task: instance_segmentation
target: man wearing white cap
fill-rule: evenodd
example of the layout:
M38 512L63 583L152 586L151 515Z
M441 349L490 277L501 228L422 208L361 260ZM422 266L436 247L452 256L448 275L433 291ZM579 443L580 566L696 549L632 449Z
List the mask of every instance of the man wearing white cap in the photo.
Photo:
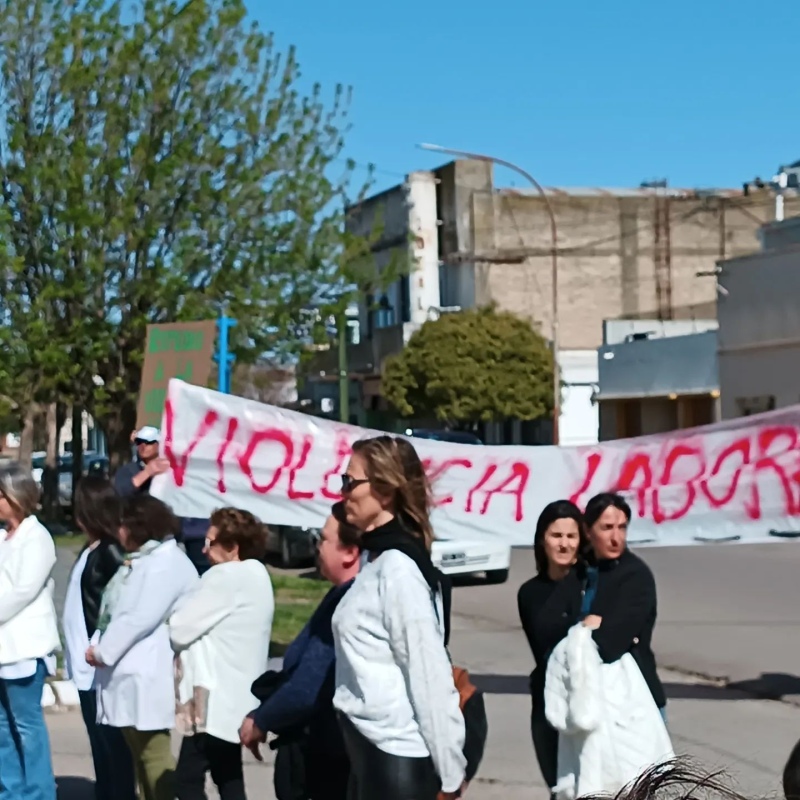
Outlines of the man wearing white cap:
M115 476L114 483L119 496L129 496L140 492L145 493L149 492L152 478L169 470L169 464L167 460L159 457L159 448L160 432L158 428L151 426L145 426L134 433L133 441L138 455L135 460L120 467Z
M169 461L159 457L160 430L152 426L144 426L132 434L132 442L136 449L136 458L131 462L120 467L114 478L115 488L120 496L129 496L140 492L148 494L153 477L169 471ZM210 563L204 552L205 538L209 525L209 519L181 517L181 539L187 555L201 575L210 568Z

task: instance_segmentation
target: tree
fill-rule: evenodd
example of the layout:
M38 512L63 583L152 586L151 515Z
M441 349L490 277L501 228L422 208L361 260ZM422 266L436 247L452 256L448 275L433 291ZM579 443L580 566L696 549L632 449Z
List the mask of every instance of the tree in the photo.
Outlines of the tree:
M135 3L103 0L0 0L0 73L2 77L2 114L0 121L0 280L4 328L0 346L13 343L19 352L21 402L64 400L86 408L102 424L113 457L126 458L135 415L147 323L214 318L222 307L239 322L233 344L238 361L253 361L264 353L282 354L296 347L292 337L304 310L316 304L320 286L340 282L342 264L362 263L370 245L344 238L342 221L351 185L352 164L340 163L351 97L339 86L328 102L317 84L305 96L298 87L299 67L294 50L278 54L270 38L246 23L243 0L197 0L181 6L169 0L139 0Z
M452 427L508 419L533 420L553 413L553 364L551 351L545 339L526 321L506 312L499 312L490 307L441 315L440 319L427 321L412 337L402 352L387 360L382 379L383 394L402 416L409 417L434 418Z

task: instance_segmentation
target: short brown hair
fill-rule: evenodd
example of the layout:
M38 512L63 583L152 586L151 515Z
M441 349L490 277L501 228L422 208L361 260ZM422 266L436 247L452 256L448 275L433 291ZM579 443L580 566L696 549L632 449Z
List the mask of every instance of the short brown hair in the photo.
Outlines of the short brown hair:
M163 541L171 537L178 538L181 530L180 521L169 506L162 501L148 494L136 494L122 499L120 526L127 531L126 548L139 550L148 541Z
M266 555L268 528L251 513L245 510L227 507L216 510L211 516L210 521L211 526L217 529L216 542L227 550L231 550L234 546L238 545L240 560L252 559L263 561Z
M360 547L361 531L353 525L347 521L344 503L340 501L334 504L331 511L332 515L338 524L338 533L340 544L345 547Z

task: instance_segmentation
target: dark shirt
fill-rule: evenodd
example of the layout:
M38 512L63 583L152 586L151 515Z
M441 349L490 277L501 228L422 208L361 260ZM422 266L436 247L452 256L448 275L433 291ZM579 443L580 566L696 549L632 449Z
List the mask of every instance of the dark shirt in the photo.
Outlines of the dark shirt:
M598 579L597 592L590 612L601 617L603 622L593 635L604 663L613 663L630 651L637 662L658 707L663 708L666 704L666 697L657 672L655 657L652 651L652 638L657 616L657 597L655 579L649 567L637 556L627 549L618 559L598 562Z
M284 656L283 671L288 674L288 679L250 715L260 730L278 734L302 727L308 727L308 748L310 752L344 755L344 746L332 702L335 686L335 653L332 626L332 617L339 602L352 585L351 581L329 591L304 628L288 648Z
M114 485L119 497L128 497L140 493L149 493L153 478L148 479L138 488L133 485L133 478L143 470L144 464L137 459L121 466L117 471L114 477ZM209 522L208 518L199 518L181 517L181 541L204 539L207 533Z
M657 600L655 580L649 567L628 549L617 559L597 562L596 584L587 588L596 591L587 612L602 617L602 624L592 634L604 663L613 663L629 652L633 655L658 707L666 706L666 697L658 675L651 642L657 614ZM531 676L531 690L534 701L543 699L546 663L553 649L566 635L570 627L578 622L588 609L583 607L587 570L575 568L561 581L554 583L545 576L538 576L521 586L518 597L520 617L537 666Z
M138 489L133 483L133 478L141 472L144 467L143 463L137 460L135 460L119 467L114 477L114 485L117 492L121 497L129 497L139 492L148 493L152 482L152 478L147 480Z
M518 594L518 608L520 619L534 659L535 667L530 677L530 688L534 705L543 707L545 679L547 661L554 648L567 634L569 628L577 622L579 615L574 603L574 591L564 591L563 581L554 581L547 576L540 574L529 580L520 587ZM574 584L580 592L580 583L575 578Z

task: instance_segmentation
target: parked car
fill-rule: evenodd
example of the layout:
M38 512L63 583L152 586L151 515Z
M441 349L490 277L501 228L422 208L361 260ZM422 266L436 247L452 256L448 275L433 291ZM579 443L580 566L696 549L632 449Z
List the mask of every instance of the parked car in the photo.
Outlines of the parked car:
M432 544L432 562L444 573L451 576L484 575L488 584L502 584L508 579L511 555L511 547L502 543L438 539ZM269 555L277 557L281 566L285 568L294 568L313 564L320 533L319 529L298 526L270 525L267 549Z
M443 539L436 539L433 544L431 554L434 565L444 573L451 576L476 576L483 575L487 584L501 584L508 581L511 556L511 546L498 542L470 541Z
M487 583L500 584L508 580L511 556L511 547L503 543L444 539L435 539L432 549L432 558L435 565L447 575L484 575ZM313 563L320 533L318 528L278 525L269 525L268 554L278 557L282 567L291 568ZM483 445L481 439L471 432L424 429L406 429L405 436L472 445Z
M73 466L73 458L71 453L66 453L58 458L57 462L58 476L58 492L60 505L64 508L70 508L72 501ZM87 475L93 475L108 476L110 464L108 458L93 452L88 452L83 455L83 465L82 474ZM43 472L46 464L46 454L37 451L32 458L32 475L41 488Z
M465 431L438 430L430 429L410 429L405 430L406 436L431 440L449 442L458 444L477 445L483 445L482 441L478 436L473 433Z
M267 554L273 556L277 556L282 567L291 568L313 564L316 556L317 544L320 534L320 529L296 526L276 525L268 525L269 533L267 544Z
M511 546L500 542L454 540L445 538L438 538L433 542L432 557L435 565L444 573L450 575L484 575L487 583L494 584L502 584L508 580L511 556ZM473 433L464 431L421 429L408 429L404 432L410 437L478 446L483 444L480 438Z

